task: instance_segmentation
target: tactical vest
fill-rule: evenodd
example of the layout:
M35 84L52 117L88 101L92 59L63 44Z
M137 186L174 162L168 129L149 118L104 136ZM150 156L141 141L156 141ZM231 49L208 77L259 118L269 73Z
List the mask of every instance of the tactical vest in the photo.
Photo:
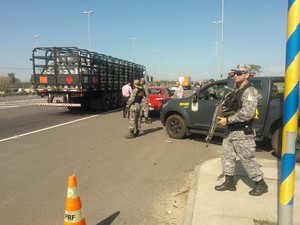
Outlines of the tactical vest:
M139 86L137 88L137 92L135 98L134 103L141 103L144 96L146 95L144 90L143 87Z
M252 85L253 84L249 83L240 89L238 89L230 93L226 96L224 101L222 105L224 105L222 107L223 115L226 117L230 117L228 116L232 115L238 111L242 106L242 96L244 92L248 87L252 87ZM229 124L228 127L231 130L238 130L242 129L246 126L252 126L252 123L254 119L253 118L249 121L248 121L237 123Z

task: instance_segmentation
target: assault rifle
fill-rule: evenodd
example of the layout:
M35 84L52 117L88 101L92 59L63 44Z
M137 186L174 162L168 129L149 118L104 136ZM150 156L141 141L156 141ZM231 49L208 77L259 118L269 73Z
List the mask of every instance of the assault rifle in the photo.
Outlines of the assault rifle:
M229 87L225 85L224 87L225 87L224 93L221 99L216 105L215 111L213 115L212 121L206 138L205 139L207 143L206 147L208 147L209 143L214 135L214 133L218 123L218 117L222 116L224 111L227 111L225 108L225 110L221 107L224 105L222 105L224 101L233 90L234 92L234 89ZM226 94L226 90L229 90L232 91ZM230 112L227 112L226 115L232 114L234 112L228 113Z

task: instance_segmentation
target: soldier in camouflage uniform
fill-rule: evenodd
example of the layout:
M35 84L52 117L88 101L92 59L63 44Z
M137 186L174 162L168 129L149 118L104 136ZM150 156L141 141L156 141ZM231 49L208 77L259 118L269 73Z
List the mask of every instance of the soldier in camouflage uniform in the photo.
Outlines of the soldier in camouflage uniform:
M152 123L150 118L149 117L149 97L148 88L146 84L145 83L145 78L141 78L141 84L143 87L145 91L146 95L142 100L140 116L141 121L142 119L143 114L145 118L145 122L146 124L150 124Z
M256 146L254 138L255 136L255 131L252 126L252 122L255 115L258 102L262 97L260 93L253 87L249 81L249 79L251 68L249 65L239 64L236 69L232 70L233 77L237 85L238 89L228 94L223 102L223 107L233 111L232 115L225 117L219 117L219 121L218 124L226 127L225 136L223 140L221 158L223 174L225 175L225 181L222 185L215 186L215 190L220 191L236 191L236 185L234 181L236 158L239 158L250 179L252 179L255 183L254 188L248 193L253 196L259 196L268 191L268 187L263 178L263 174L255 157Z
M128 106L130 111L129 126L129 135L125 136L126 139L129 139L137 137L141 128L141 123L140 116L141 106L142 100L145 95L145 92L142 86L139 85L139 80L134 80L134 88L130 97L127 103Z

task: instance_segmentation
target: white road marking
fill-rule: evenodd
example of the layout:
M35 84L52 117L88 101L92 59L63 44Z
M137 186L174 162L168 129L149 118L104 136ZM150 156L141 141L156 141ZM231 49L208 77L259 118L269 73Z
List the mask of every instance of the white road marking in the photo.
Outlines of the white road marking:
M29 100L22 100L14 101L0 102L0 109L15 108L21 107L28 106L36 105L38 103L36 102L41 102L41 99L31 99Z
M36 133L44 131L55 128L63 126L74 123L89 119L99 116L100 115L94 115L87 117L83 118L68 122L56 125L41 129L37 130L22 134L13 136L8 138L2 139L1 138L0 142L9 141L7 140L17 139L21 137Z

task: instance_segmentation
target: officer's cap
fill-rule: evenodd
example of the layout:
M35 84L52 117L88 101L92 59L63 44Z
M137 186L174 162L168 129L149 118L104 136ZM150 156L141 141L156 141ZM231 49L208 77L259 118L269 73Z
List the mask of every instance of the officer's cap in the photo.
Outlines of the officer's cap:
M235 69L232 69L232 71L237 72L250 72L251 71L251 67L249 65L243 64L238 64Z

